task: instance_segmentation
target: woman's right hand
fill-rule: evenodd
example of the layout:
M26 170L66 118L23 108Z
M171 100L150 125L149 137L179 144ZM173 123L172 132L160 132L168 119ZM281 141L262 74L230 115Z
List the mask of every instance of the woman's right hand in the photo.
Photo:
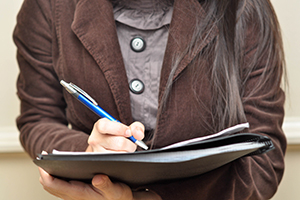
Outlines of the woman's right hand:
M128 139L128 137L133 136L138 140L142 140L144 137L144 129L145 129L143 124L139 122L135 122L128 126L124 124L118 122L114 122L109 120L105 118L102 118L95 123L92 131L89 137L88 141L89 147L85 150L88 152L134 152L138 146Z

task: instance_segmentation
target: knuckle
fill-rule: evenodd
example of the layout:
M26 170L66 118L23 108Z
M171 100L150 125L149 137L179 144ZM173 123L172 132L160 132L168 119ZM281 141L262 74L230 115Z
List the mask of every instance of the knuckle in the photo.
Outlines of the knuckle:
M89 137L88 142L89 145L94 146L95 146L97 142L91 137Z
M100 133L105 133L107 129L107 120L105 118L101 118L103 119L98 120L96 124L96 130Z

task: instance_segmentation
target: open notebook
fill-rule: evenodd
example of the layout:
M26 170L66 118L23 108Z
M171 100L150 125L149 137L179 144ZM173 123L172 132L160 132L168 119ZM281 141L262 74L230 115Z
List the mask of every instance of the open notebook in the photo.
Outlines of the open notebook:
M42 168L53 176L68 180L78 180L88 182L92 179L95 174L107 174L111 179L123 182L129 185L139 185L168 180L185 178L199 175L217 168L230 162L242 157L264 153L274 148L272 141L267 137L256 134L246 133L233 134L249 127L249 123L244 123L224 130L218 133L211 135L181 142L159 149L129 153L97 153L75 152L68 152L54 151L50 154L46 155L39 154L34 163Z

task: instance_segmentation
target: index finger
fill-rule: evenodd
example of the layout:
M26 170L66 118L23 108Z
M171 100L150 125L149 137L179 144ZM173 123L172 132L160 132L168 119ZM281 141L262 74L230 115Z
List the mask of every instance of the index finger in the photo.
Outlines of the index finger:
M103 118L99 120L94 124L95 128L99 133L104 134L108 134L118 136L130 137L131 135L131 133L129 127L124 124L118 122L107 120L109 119Z

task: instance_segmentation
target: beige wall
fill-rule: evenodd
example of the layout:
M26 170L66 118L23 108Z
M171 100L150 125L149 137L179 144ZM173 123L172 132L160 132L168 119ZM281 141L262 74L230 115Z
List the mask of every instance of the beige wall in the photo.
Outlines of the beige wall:
M300 0L294 0L285 1L279 0L272 0L273 4L277 13L279 20L281 24L285 50L289 82L290 86L286 106L286 121L292 122L294 120L294 129L290 135L291 137L289 141L290 144L295 142L295 145L289 145L286 157L286 168L283 180L276 195L272 200L281 200L285 199L292 200L296 200L300 199L300 193L299 189L300 179L300 144L296 134L300 135L300 119L300 88L299 90L300 82L300 69L299 65L300 61L300 20ZM291 126L289 130L293 129Z
M2 94L0 98L0 127L7 126L14 126L14 119L19 109L17 100L15 94L16 93L15 86L16 75L19 69L16 67L15 54L15 47L12 40L12 32L15 22L16 14L19 8L22 1L20 0L10 0L12 1L1 0L0 3L0 45L0 90Z
M300 16L300 0L291 0L287 1L277 0L272 0L273 4L277 13L279 20L281 24L285 50L289 82L290 86L288 96L286 107L286 116L290 118L298 118L299 120L300 114L300 104L297 102L300 102L300 94L299 90L300 82L299 77L300 73L300 69L299 65L300 61L300 48L299 50L300 44L300 20L299 22Z
M300 182L300 147L299 145L295 146L291 144L288 148L285 160L286 160L286 168L282 183L280 184L279 189L275 196L271 199L274 200L299 200L300 198L299 184Z
M16 97L15 83L18 71L17 64L15 58L15 48L12 41L11 36L17 12L23 0L0 0L0 53L1 57L0 62L0 91L2 94L0 98L0 198L10 200L38 200L57 199L44 192L38 181L39 176L36 168L27 155L23 153L18 141L18 134L15 128L15 119L19 110L18 101ZM272 200L290 199L288 200L300 199L300 192L298 191L300 179L300 106L300 92L297 91L300 85L300 68L297 66L300 61L300 53L299 49L300 45L300 11L300 0L294 0L284 1L280 0L273 0L274 7L277 12L283 31L290 87L287 100L286 109L286 118L284 126L290 144L286 156L286 170L284 178L278 192Z
M26 154L22 153L0 153L0 199L7 200L48 200L59 199L45 192L39 182L39 174L36 168L31 160Z

